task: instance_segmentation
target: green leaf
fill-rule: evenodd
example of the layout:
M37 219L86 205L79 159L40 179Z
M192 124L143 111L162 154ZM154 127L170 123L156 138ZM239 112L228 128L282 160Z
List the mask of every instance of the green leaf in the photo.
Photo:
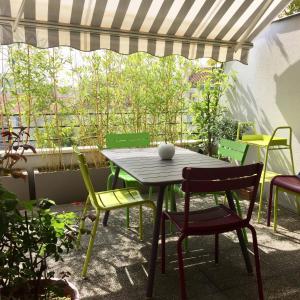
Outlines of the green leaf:
M44 209L46 209L44 210L51 208L54 204L55 206L55 201L47 199L40 199L39 198L38 203L39 208Z
M2 240L4 234L7 232L8 228L8 221L6 215L4 211L0 210L0 240Z
M34 207L36 204L36 200L20 200L19 203L18 202L20 208L25 209L31 211L32 211Z
M56 249L57 251L56 246L55 244L47 244L46 247L46 252L48 255L51 254L56 253Z

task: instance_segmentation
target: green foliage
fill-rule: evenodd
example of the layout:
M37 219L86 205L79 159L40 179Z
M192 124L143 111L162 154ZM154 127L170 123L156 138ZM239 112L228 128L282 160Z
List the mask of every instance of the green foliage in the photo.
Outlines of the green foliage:
M69 62L64 57L58 49L44 50L39 50L27 45L13 45L8 48L8 69L5 75L6 82L5 91L9 96L5 104L7 114L14 114L18 108L18 120L19 124L26 124L27 127L34 128L33 133L33 138L35 138L37 147L59 147L70 140L70 135L72 135L72 126L66 128L62 117L71 113L71 106L64 95L69 92L71 86L64 86L65 82L64 78L59 78L59 73L63 71ZM41 131L41 124L43 128Z
M237 123L228 117L228 111L220 102L222 97L227 90L233 88L233 83L236 77L235 73L226 74L222 68L217 68L213 67L210 71L206 71L208 74L205 80L198 83L196 92L193 96L195 100L191 107L193 116L193 122L196 127L196 130L199 135L199 137L202 141L201 147L203 152L211 156L214 154L216 146L220 138L225 138L234 139L236 133Z
M23 152L26 150L30 150L35 153L37 152L34 147L28 143L28 139L29 135L25 127L22 127L16 132L9 130L2 130L2 138L6 147L3 154L4 155L0 154L0 175L7 175L9 174L16 178L24 178L25 176L21 170L14 168L15 164L20 160L24 160L26 163L26 157Z
M106 133L120 133L148 131L154 141L166 139L173 141L179 138L179 130L180 116L185 108L185 93L189 87L186 74L190 63L184 59L176 56L159 59L143 53L139 53L128 56L123 56L109 51L104 53L96 52L85 58L85 64L74 70L77 76L79 104L74 114L78 117L78 122L85 125L79 128L78 144L90 145L95 143L96 138L99 145L104 146Z
M74 225L77 217L73 212L63 213L54 213L50 209L55 203L47 199L43 199L39 201L24 202L18 201L15 195L8 192L0 185L0 219L1 223L0 236L0 288L3 288L3 294L6 291L16 291L21 286L26 286L30 290L25 291L34 299L38 299L37 295L40 289L41 279L49 279L54 276L54 272L48 270L47 262L49 258L59 261L62 260L63 253L67 253L74 247L74 243L76 236ZM28 282L32 283L29 288ZM46 295L49 292L45 291Z
M227 108L221 107L220 109L221 113L219 117L220 118L216 118L215 124L212 129L212 135L214 138L214 145L216 145L222 138L231 140L235 140L236 138L236 134L238 125L238 121L234 120L230 117L230 113Z
M185 93L189 90L188 73L191 68L192 63L182 57L172 56L160 59L144 53L138 53L128 56L121 55L110 51L98 51L88 54L84 54L74 50L58 49L41 50L27 45L13 45L8 47L8 67L2 79L2 94L6 100L3 106L8 116L18 111L18 122L31 128L31 137L36 140L36 147L59 148L75 144L87 146L96 145L105 146L105 135L109 132L121 133L146 131L150 132L153 141L160 141L164 139L171 141L182 139L182 132L187 131L185 125L182 121L182 116L186 111L186 102Z
M150 132L151 142L159 142L163 140L171 142L188 138L188 124L186 120L190 104L187 98L190 87L189 77L193 69L199 69L197 61L192 62L178 56L170 56L160 59L144 53L138 53L126 56L110 51L95 51L86 55L70 48L41 50L27 45L8 46L8 68L2 79L3 106L7 115L14 113L18 108L19 122L31 127L31 135L36 141L36 147L50 148L61 154L61 147L74 145L105 147L105 137L107 133ZM235 74L227 75L211 60L212 69L205 83L198 86L198 96L202 101L193 105L194 120L201 139L205 140L204 150L211 155L218 138L228 129L221 124L228 124L229 120L221 118L227 114L219 103L220 98L228 88L232 88L232 80ZM58 161L58 165L51 167L58 169L65 167L61 156ZM221 132L218 128L225 128Z

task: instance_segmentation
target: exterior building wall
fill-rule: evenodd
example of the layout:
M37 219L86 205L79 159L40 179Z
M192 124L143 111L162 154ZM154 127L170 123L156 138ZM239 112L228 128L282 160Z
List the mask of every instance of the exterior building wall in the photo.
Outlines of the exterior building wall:
M277 127L283 125L291 126L293 130L293 149L296 173L300 172L300 13L274 22L254 40L254 46L249 55L248 65L244 65L238 62L231 62L226 64L226 70L236 70L238 78L235 91L228 93L227 98L227 102L234 118L243 121L255 121L258 132L269 134ZM275 151L271 153L269 168L276 172L290 173L289 169L290 165L288 151ZM282 199L281 204L289 207L295 209L295 202L291 200ZM248 161L256 158L254 149L250 149L250 155Z

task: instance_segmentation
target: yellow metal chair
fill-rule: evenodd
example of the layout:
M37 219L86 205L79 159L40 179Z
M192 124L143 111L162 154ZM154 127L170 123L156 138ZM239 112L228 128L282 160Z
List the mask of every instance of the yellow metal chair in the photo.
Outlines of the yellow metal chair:
M277 229L278 209L278 193L281 192L291 194L295 196L296 197L296 201L297 211L300 216L300 204L299 200L300 192L300 174L296 175L279 175L274 177L271 182L270 186L269 201L267 219L267 225L270 226L271 215L272 207L273 189L275 186L274 208L274 223L273 227L275 233Z
M143 238L143 228L142 209L142 205L152 208L155 216L155 210L156 208L154 202L149 200L144 200L141 196L138 190L131 188L118 189L100 192L95 192L89 173L88 168L84 155L77 150L75 150L77 155L81 173L85 185L88 192L88 196L84 206L79 227L78 246L80 243L82 233L85 227L85 221L90 203L96 211L96 217L92 229L90 239L82 272L82 276L85 277L87 272L87 268L90 260L99 221L101 212L109 211L121 208L125 208L137 206L140 209L139 214L139 234L141 241Z
M269 135L257 134L255 128L255 123L251 122L239 122L238 126L237 135L237 139L241 139L243 143L257 147L258 155L258 161L262 161L260 149L266 149L264 160L264 165L260 181L260 194L258 214L258 222L260 222L262 208L263 202L263 195L264 187L266 182L270 182L276 176L281 174L271 171L267 170L268 160L270 151L279 150L289 150L291 166L291 169L289 173L295 174L293 155L292 148L292 128L289 126L281 126L276 128L273 132L271 136ZM244 125L252 127L254 130L254 134L246 135L241 135L241 129ZM287 132L287 138L279 137L278 133L283 131Z

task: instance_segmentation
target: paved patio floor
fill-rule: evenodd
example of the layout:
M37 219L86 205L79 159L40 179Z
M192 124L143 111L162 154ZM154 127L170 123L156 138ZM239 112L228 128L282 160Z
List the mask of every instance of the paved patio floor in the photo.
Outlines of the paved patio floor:
M147 276L147 261L150 255L152 230L151 210L145 209L144 215L145 237L143 242L139 241L137 231L138 211L131 208L131 229L124 228L125 216L124 211L113 212L109 220L109 226L105 228L99 227L87 279L81 279L80 274L83 263L89 236L83 236L81 249L65 256L65 261L61 263L53 263L52 266L57 272L68 271L72 274L70 279L79 288L81 299L88 300L145 299L145 291ZM198 237L190 238L189 247L189 252L185 253L185 262L186 282L189 299L212 299L216 300L229 299L258 299L255 276L247 274L235 233L220 236L220 262L216 265L214 261L214 237ZM266 226L266 221L262 219L262 225L256 222L257 209L254 213L253 223L257 230L260 253L265 299L300 299L300 217L280 207L278 232L274 233L272 229ZM167 240L166 249L167 258L166 274L160 274L160 261L158 260L156 273L154 295L153 299L162 299L166 300L179 299L179 285L176 249L176 234L170 234ZM56 209L80 211L82 206L74 205L61 205ZM195 206L206 206L213 201L209 197L204 200L195 200ZM249 241L249 248L252 252L251 234L248 233ZM247 205L246 200L243 205Z

